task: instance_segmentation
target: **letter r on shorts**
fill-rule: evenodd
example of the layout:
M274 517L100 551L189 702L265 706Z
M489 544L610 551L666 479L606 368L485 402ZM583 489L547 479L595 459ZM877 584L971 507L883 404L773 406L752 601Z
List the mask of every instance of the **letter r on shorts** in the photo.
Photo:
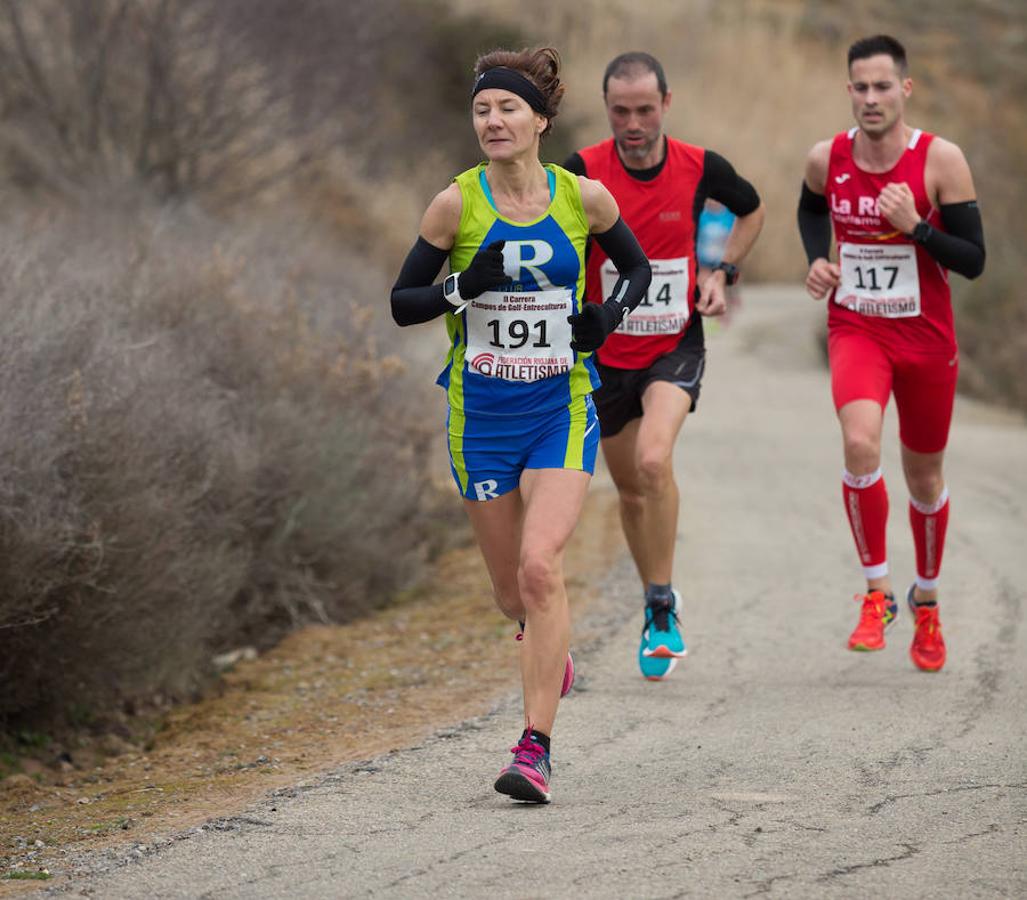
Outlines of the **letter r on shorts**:
M498 485L498 481L494 479L488 479L481 482L476 482L473 484L478 501L485 501L499 497L497 491Z

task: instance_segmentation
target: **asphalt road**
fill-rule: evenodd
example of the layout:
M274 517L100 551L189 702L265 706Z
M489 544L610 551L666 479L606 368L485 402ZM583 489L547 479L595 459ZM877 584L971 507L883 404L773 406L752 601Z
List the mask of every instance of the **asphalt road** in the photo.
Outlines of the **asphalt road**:
M540 897L1010 897L1027 895L1025 722L1027 663L1024 604L1027 581L1027 428L1016 418L959 399L946 472L954 504L943 568L942 619L950 657L944 672L917 672L907 656L912 624L903 609L883 653L850 654L844 643L857 618L860 576L840 501L841 445L813 332L824 311L794 288L750 288L739 319L710 337L706 382L698 414L687 423L676 457L683 497L676 580L685 595L684 624L691 655L664 684L641 680L634 663L641 617L637 586L623 551L589 615L605 624L606 639L577 658L581 684L562 706L554 736L553 804L545 807L517 805L490 787L519 733L519 700L512 696L490 715L451 727L414 747L324 776L323 780L269 797L241 816L214 822L153 850L89 861L67 889L75 897L131 898ZM888 415L884 466L892 501L890 549L897 584L907 585L915 574L893 414Z

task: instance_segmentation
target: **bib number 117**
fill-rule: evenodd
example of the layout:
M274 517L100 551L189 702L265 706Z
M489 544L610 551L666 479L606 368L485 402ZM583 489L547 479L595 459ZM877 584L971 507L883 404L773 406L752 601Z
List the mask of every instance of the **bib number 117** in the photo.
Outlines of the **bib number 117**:
M880 269L886 273L890 273L887 284L878 284L877 268L872 266L866 268L856 265L854 269L856 276L855 287L860 290L866 290L875 291L885 289L891 289L895 284L899 268L895 266L884 266Z

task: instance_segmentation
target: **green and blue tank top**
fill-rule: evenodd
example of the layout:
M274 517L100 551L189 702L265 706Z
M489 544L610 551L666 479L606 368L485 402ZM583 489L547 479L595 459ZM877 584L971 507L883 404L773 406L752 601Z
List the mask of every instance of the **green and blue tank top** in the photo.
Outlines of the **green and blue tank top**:
M455 177L462 195L462 213L450 259L450 272L466 270L477 251L498 240L504 240L504 265L511 282L470 301L460 312L446 313L446 323L451 345L444 368L437 381L446 390L451 409L482 415L516 415L543 412L566 406L596 389L600 383L590 354L579 354L570 349L571 329L566 317L579 311L584 301L585 251L589 228L576 175L558 166L546 165L550 186L550 205L543 215L530 223L514 222L499 213L492 200L483 163Z

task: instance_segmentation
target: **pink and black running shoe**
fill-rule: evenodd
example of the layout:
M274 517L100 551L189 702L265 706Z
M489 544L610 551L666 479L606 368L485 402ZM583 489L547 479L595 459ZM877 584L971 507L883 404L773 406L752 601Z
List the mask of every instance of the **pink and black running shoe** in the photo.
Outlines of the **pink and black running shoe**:
M549 803L551 798L549 783L551 772L550 756L543 746L531 739L530 731L526 731L516 746L510 749L514 756L513 762L502 770L495 783L495 790L516 800L538 803Z

